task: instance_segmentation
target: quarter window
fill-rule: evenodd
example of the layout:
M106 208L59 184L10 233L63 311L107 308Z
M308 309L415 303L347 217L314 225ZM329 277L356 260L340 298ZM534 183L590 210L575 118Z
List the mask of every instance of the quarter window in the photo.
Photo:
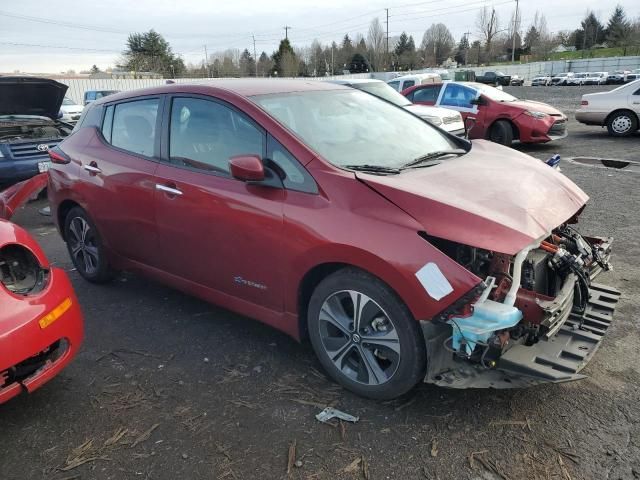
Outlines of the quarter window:
M110 104L106 109L102 126L102 133L104 137L107 142L111 143L111 139L113 116L114 106Z
M112 117L108 116L108 111L111 106L107 108L102 130L106 140L114 146L130 152L148 157L153 157L154 153L156 122L158 111L159 99L155 98L115 104ZM112 118L110 127L108 118Z
M175 98L172 102L169 147L170 161L175 164L210 172L229 173L229 159L234 156L243 155L258 155L261 159L264 154L265 134L240 113L218 102L195 98Z
M268 137L268 147L267 156L275 165L277 172L282 180L284 187L290 190L294 190L309 193L318 193L317 185L314 180L304 167L297 161L297 159L276 140L270 134Z

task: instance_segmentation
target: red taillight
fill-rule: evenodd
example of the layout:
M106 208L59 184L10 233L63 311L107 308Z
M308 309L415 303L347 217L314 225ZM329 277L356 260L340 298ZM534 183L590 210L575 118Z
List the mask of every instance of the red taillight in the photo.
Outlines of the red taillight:
M581 106L586 106L588 105L588 101L586 100L582 100L581 102Z
M59 151L51 150L49 150L49 156L52 163L61 164L66 164L70 163L70 159L65 155Z

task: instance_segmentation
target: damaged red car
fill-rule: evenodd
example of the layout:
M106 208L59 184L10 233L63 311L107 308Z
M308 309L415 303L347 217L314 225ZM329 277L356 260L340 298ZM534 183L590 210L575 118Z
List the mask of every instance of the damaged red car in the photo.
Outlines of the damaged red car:
M0 404L24 391L32 392L57 375L74 357L80 346L83 334L83 324L81 312L71 284L64 270L51 266L42 250L24 229L8 221L14 211L32 195L46 186L46 174L42 174L0 193Z
M90 282L107 282L119 268L136 271L206 300L260 320L298 339L308 338L321 364L336 381L360 395L381 400L402 395L422 380L447 387L517 387L583 378L580 372L602 342L620 293L592 280L609 266L611 238L582 236L574 226L589 197L565 176L524 154L484 141L471 142L445 133L396 106L348 87L320 82L276 80L224 80L201 85L174 85L119 94L92 103L70 137L52 151L49 188L52 211L78 272Z

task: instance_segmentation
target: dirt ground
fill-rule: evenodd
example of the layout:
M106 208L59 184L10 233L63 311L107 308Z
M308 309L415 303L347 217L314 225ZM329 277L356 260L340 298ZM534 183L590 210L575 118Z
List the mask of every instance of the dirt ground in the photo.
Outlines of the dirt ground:
M508 88L520 97L544 101L561 108L571 117L570 137L548 146L516 147L541 159L560 152L563 171L590 195L591 200L581 219L582 232L615 236L614 270L598 279L623 291L616 318L603 345L585 371L589 378L576 383L503 391L479 390L456 391L422 385L401 400L380 403L359 398L328 381L307 344L299 344L266 326L127 273L105 287L84 282L73 269L64 246L49 219L38 215L33 203L14 218L40 242L52 262L68 270L86 317L86 340L78 357L61 375L31 396L21 396L0 407L0 479L335 479L640 479L640 340L638 322L640 315L640 207L638 173L573 164L565 159L571 156L601 156L640 161L640 136L613 140L601 128L577 125L572 115L585 88ZM328 404L360 417L357 424L320 424L313 416Z

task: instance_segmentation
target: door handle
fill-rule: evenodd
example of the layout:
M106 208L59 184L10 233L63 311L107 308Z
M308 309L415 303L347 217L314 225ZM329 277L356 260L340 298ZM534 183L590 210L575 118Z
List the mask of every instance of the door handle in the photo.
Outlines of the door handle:
M90 165L83 165L83 169L85 169L85 170L95 174L103 172L102 171L102 170L96 166L92 165L88 164Z
M176 188L160 184L156 184L155 186L156 190L162 191L169 194L174 195L182 195L183 193L182 191Z

